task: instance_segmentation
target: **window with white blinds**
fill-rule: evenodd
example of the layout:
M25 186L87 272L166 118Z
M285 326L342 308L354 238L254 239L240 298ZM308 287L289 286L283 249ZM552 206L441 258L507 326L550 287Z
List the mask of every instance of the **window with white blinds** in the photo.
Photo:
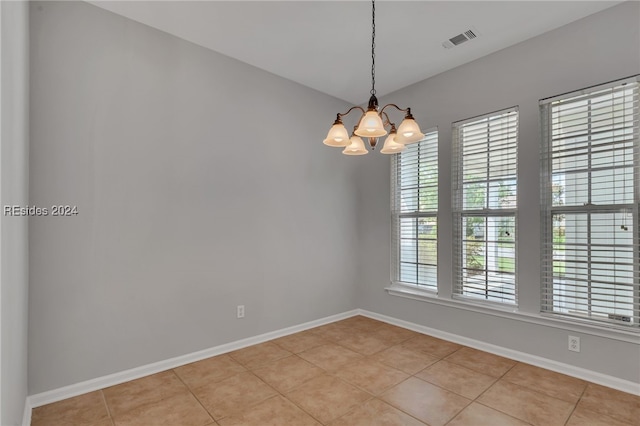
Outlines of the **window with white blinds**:
M453 123L453 157L454 271L454 297L478 301L514 305L517 301L516 269L517 169L518 112L517 107L458 122Z
M437 220L438 198L438 137L437 128L427 132L420 142L406 146L406 150L392 157L391 175L392 239L392 282L414 286L424 290L437 291Z
M638 326L640 318L639 250L638 207L640 201L639 78L634 78L540 101L543 130L542 151L542 308L544 312L608 323L615 326Z

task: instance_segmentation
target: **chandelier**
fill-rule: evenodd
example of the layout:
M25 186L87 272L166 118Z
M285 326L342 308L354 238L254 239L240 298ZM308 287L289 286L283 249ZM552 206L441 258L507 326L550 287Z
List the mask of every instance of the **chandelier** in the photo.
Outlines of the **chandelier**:
M363 155L368 153L362 137L367 138L371 149L375 149L379 138L388 134L385 127L389 127L389 133L380 152L384 154L395 154L406 149L405 145L421 141L424 136L411 113L411 108L403 109L394 104L387 104L379 110L375 86L375 0L372 0L372 32L371 55L372 60L370 97L366 112L361 106L354 106L344 113L338 113L335 121L323 143L332 147L344 147L343 154L348 155ZM358 109L362 113L357 125L356 125L350 137L341 118ZM398 129L384 110L388 108L394 108L406 114Z

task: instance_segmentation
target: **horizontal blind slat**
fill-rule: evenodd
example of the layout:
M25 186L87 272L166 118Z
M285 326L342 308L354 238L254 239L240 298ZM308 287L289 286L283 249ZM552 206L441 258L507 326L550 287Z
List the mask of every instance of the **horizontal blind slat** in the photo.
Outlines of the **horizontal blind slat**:
M453 124L453 159L454 219L454 296L503 304L517 304L516 267L516 238L517 150L518 114L517 109L511 109L472 120Z
M541 102L543 138L541 156L542 172L541 177L542 203L541 270L543 285L541 300L543 311L563 316L610 323L620 327L638 327L640 312L639 220L638 215L640 184L638 159L640 155L639 128L639 83L627 81L624 85L590 89L589 92L555 101Z
M430 291L437 291L437 215L438 183L438 144L437 129L427 131L422 141L407 146L406 150L392 157L392 195L392 251L392 281L413 286Z

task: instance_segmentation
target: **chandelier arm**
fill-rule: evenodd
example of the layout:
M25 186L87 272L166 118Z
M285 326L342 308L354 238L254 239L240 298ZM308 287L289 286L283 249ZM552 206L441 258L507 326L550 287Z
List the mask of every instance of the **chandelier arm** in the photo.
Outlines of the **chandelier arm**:
M410 113L410 108L403 109L396 105L397 104L391 104L391 103L386 105L382 108L380 113L381 113L388 107L393 107L402 112L405 112Z
M355 107L351 107L347 112L343 113L337 113L338 117L342 117L348 115L351 111L355 109L359 109L362 113L363 114L365 114L366 113L364 109L362 107L358 106L353 106Z
M395 124L391 122L389 117L387 113L382 111L380 113L381 116L385 116L384 117L386 121L383 122L384 127L385 126L390 125L390 126L395 127Z

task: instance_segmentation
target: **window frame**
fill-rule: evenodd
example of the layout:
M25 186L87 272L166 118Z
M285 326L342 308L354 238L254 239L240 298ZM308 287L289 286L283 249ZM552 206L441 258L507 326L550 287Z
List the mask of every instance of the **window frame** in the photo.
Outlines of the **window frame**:
M519 134L519 105L462 120L452 123L452 204L453 226L453 268L452 299L472 304L484 305L500 309L516 309L518 305L518 211L517 203L518 195L518 156ZM464 174L463 147L464 141L462 137L462 132L464 127L487 120L488 126L492 117L508 116L515 113L514 156L516 206L511 208L490 208L490 187L492 179L489 178L490 161L487 157L487 174L485 199L486 207L482 208L465 208ZM468 217L483 217L486 229L491 218L513 218L513 227L515 235L513 243L513 302L507 301L498 301L496 297L489 294L490 273L485 254L484 274L485 298L464 293L466 289L464 278L464 261L463 220ZM484 237L484 246L488 247L490 242L498 245L499 241L489 241ZM495 274L506 273L497 271L490 271ZM492 149L488 148L486 152L490 153Z
M541 263L540 270L541 292L540 307L541 315L573 322L636 332L640 332L640 173L640 112L637 107L640 102L640 76L634 76L539 100L539 112L541 123L540 205L541 213ZM587 190L588 202L583 205L553 205L553 187L554 183L552 166L554 158L553 153L553 125L552 121L553 107L558 102L584 98L588 100L597 97L597 93L609 90L613 90L630 83L635 85L634 100L636 107L633 117L633 135L632 139L633 155L632 173L633 199L630 203L591 204L592 188L590 183ZM583 314L563 312L555 307L554 296L556 282L554 258L554 230L553 217L559 214L586 215L589 224L593 214L614 214L630 210L632 214L631 222L635 228L632 240L633 249L632 295L635 305L632 305L633 316L632 321L628 324L621 320L594 316L594 304L589 296L587 300L588 314ZM591 265L592 230L587 228L588 254L587 264ZM589 147L588 154L588 166L585 170L590 175L593 171L591 165L592 153ZM587 145L591 147L591 124L590 120L587 135ZM587 291L591 293L591 270L589 265ZM612 170L620 166L607 164L602 170ZM595 289L605 288L601 283ZM580 302L585 299L577 298Z
M435 190L436 205L434 210L421 211L419 206L413 212L401 212L401 186L399 181L401 177L400 162L401 156L407 152L405 151L391 156L391 241L390 278L391 284L434 296L438 295L438 230L437 226L438 214L438 208L439 178L436 179L435 185L431 185ZM420 283L401 280L401 225L402 219L416 219L416 223L420 218L433 218L436 222L436 238L429 241L435 241L435 251L436 255L435 268L435 277L433 281L428 283ZM435 144L435 160L432 156L426 160L430 162L435 162L436 176L439 176L439 134L437 126L426 130L422 140L414 144L410 144L406 149L420 149L423 144ZM416 269L419 265L419 254L416 252ZM417 186L418 192L427 186ZM419 168L420 153L417 159ZM419 277L418 269L415 277ZM416 233L416 241L418 241L417 230ZM416 251L419 248L416 243Z

